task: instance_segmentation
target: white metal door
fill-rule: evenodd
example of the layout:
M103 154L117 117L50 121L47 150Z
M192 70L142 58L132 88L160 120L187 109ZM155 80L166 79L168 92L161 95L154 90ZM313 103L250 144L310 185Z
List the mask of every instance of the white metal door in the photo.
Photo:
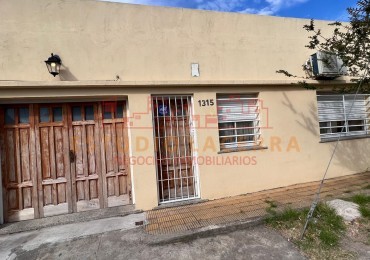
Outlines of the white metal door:
M196 162L194 152L194 131L192 131L192 97L188 95L172 95L170 96L153 96L152 101L153 119L156 158L158 189L159 200L160 204L170 202L199 198L199 189Z

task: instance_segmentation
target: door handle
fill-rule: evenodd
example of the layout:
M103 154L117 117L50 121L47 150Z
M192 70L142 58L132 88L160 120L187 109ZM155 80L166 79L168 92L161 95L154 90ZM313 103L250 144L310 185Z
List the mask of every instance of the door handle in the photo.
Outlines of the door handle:
M69 153L70 163L74 163L75 161L75 154L73 150L70 150Z

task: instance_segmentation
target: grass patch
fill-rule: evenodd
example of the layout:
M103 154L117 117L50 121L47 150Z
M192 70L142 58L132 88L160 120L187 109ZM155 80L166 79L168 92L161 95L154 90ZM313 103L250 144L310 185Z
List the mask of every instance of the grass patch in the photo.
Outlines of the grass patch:
M360 214L361 212L362 217L366 218L370 220L370 211L369 207L364 206L360 206L359 208Z
M338 245L339 241L338 235L337 237L334 232L329 231L325 230L322 230L319 235L319 238L323 243L326 246Z
M370 245L370 231L369 233L370 227L370 195L362 194L358 194L346 199L353 202L359 205L359 210L363 218L359 220L359 222L360 228L359 226L360 233L363 233L363 237L367 237L367 241L366 242L364 241L365 244ZM368 185L363 188L370 188L370 185ZM362 239L365 240L366 238Z
M300 237L306 218L309 209L297 210L287 208L280 212L270 209L270 216L266 218L267 225L279 230L282 234L299 247L308 257L313 259L338 258L345 256L349 256L348 253L338 248L341 237L344 235L346 228L345 224L342 218L336 214L336 212L325 204L321 203L317 205L316 209L307 229L303 241Z
M293 243L310 259L355 259L357 252L347 251L341 242L346 243L362 243L365 245L370 245L370 233L367 231L370 230L370 195L364 194L359 194L355 195L350 195L345 200L351 201L359 205L359 210L363 217L351 223L346 224L341 217L336 214L335 210L323 203L318 204L306 231L304 238L300 239L301 233L307 217L308 209L300 210L296 210L289 208L282 210L279 208L269 207L266 209L269 215L266 219L266 224L271 227L277 230L286 238Z
M365 205L369 203L370 203L370 195L360 194L356 194L358 195L355 195L349 198L349 200L361 206L361 205Z
M362 188L363 189L370 189L370 184L367 185Z
M265 204L266 202L269 206L266 208L266 212L271 215L275 215L277 206L276 202L268 200L265 200Z
M343 219L337 215L334 209L332 209L325 204L319 204L316 209L313 218L315 219L309 225L307 231L307 236L312 236L312 239L320 241L321 246L328 248L329 247L337 247L340 239L345 230L345 225Z
M283 212L278 213L278 212L272 209L267 209L268 213L270 213L270 216L266 218L266 223L272 225L270 226L277 227L281 226L290 227L293 222L294 221L299 220L303 215L301 211L295 210L291 208L287 208L282 211Z
M275 201L265 200L265 203L269 204L269 207L272 208L277 208L277 205Z
M370 195L362 194L357 194L347 199L359 205L359 210L363 218L370 220Z

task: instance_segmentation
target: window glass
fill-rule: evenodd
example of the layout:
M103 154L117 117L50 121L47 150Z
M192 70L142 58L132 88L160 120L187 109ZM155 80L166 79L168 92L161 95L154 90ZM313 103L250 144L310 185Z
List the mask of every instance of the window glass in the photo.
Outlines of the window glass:
M176 106L176 116L183 116L185 111L184 110L181 104L180 103L179 105L180 101L176 101L178 102Z
M123 118L123 105L122 103L118 103L117 105L116 112L116 118Z
M63 114L62 107L54 107L53 110L53 121L55 122L59 122L63 121Z
M220 123L219 125L219 129L220 143L224 144L225 143L231 143L235 142L235 123Z
M233 135L235 130L234 129L234 123L220 123L219 126L219 131L220 135L224 136Z
M40 122L50 122L49 112L49 108L47 107L41 107L40 110Z
M349 130L350 132L361 131L365 130L364 127L364 121L362 120L349 120L348 122Z
M254 140L254 136L253 134L254 132L253 123L252 121L248 121L246 122L237 122L236 125L237 129L236 131L237 137L237 141L240 142L250 142Z
M5 124L15 124L15 109L13 108L6 108L5 111Z
M85 120L94 120L94 108L91 104L91 106L85 106Z
M72 109L72 120L75 121L82 121L81 108L81 106L73 106Z
M21 107L23 108L19 108L19 119L20 123L25 123L25 124L29 123L29 108L27 107Z
M114 102L107 102L103 104L103 113L104 119L112 119L113 117L113 113L116 108L116 103Z
M331 132L334 133L338 133L342 132L342 129L344 133L346 130L347 129L343 128L345 122L343 121L332 121L331 123L330 121L331 128Z
M112 112L110 111L104 111L104 119L112 119Z
M320 134L326 134L331 133L330 124L329 122L320 122Z

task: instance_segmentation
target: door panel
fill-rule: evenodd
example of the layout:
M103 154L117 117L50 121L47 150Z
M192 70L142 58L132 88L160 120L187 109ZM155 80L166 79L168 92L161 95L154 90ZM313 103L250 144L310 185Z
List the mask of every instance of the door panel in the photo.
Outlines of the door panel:
M32 107L28 105L23 106L12 106L1 110L0 122L1 126L1 141L2 171L4 190L4 206L5 218L6 222L32 219L39 216L38 209L36 178L35 152L34 133L32 117L29 116L32 111Z
M70 128L70 146L72 154L74 158L73 162L71 162L72 180L73 187L72 191L74 194L75 201L74 208L76 212L101 208L104 204L101 187L101 166L99 141L99 128L96 113L97 115L97 104L74 104L71 109L71 116L69 120Z
M72 212L70 193L70 172L68 156L68 136L66 120L66 106L55 104L53 105L43 105L37 106L36 121L36 140L39 188L38 192L41 216L50 216Z
M125 154L127 154L128 148L127 136L125 124L127 123L125 117L124 117L126 109L126 103L122 101L118 102L106 102L102 104L102 136L103 134L102 142L104 146L102 150L103 160L103 172L105 189L102 191L106 192L107 201L107 206L110 207L128 204L131 200L130 195L131 192L130 187L130 177L126 161Z

